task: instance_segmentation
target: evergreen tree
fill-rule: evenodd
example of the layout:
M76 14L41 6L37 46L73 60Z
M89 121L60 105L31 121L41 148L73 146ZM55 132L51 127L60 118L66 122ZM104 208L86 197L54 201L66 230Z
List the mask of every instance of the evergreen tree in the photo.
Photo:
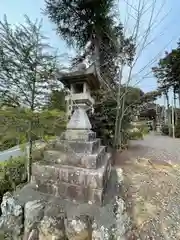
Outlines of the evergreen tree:
M82 0L57 0L46 0L46 5L45 14L47 14L49 18L56 26L58 34L65 40L66 40L69 45L74 47L78 53L76 58L73 61L73 66L87 57L91 62L96 61L98 67L104 82L110 85L115 82L119 68L119 63L120 59L131 61L134 54L134 46L131 38L125 38L123 34L123 27L121 23L117 23L117 19L115 19L115 0L90 0L86 1Z
M51 94L50 95L49 101L48 104L47 108L51 110L54 109L64 111L66 111L65 97L66 93L64 89L60 90L61 91L57 90L53 90Z

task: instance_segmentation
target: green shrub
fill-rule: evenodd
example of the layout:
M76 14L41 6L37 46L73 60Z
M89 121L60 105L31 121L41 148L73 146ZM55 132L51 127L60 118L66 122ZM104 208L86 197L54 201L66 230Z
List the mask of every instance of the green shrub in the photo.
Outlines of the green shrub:
M149 127L147 126L145 126L142 130L143 135L147 135L149 132Z
M168 125L163 125L161 128L161 132L165 135L169 135L169 129Z
M147 124L139 122L139 123L135 125L131 125L131 127L129 131L129 139L132 140L143 139L143 136L148 134L149 132L149 126L148 128ZM138 131L133 131L136 129Z
M10 158L9 160L2 162L0 162L0 203L5 192L15 190L18 185L25 183L27 179L26 168L26 158L24 155L23 157L21 156L22 157ZM43 154L45 149L45 147L42 148L37 150L33 152L32 156L33 162L35 162L40 160L43 158Z
M3 151L8 149L16 145L17 145L17 139L14 138L10 139L0 140L0 151Z
M177 123L175 126L175 136L176 138L180 138L180 118L179 120L178 118Z
M129 139L132 140L144 139L143 138L143 132L138 129L138 131L129 131L129 135L128 133L129 136Z
M147 124L145 123L140 123L135 126L135 127L139 129L143 134L144 135L148 134L149 132L149 128Z
M9 160L2 162L0 162L0 199L4 193L8 191L11 191L15 189L17 185L26 181L26 174L25 161L25 157L19 157L15 158L10 158Z
M3 196L5 192L15 190L18 185L22 183L26 182L26 174L25 161L25 157L19 157L15 158L10 158L9 160L2 162L0 162L0 203L1 201Z
M172 137L173 133L172 129L172 125L170 129L171 131L169 134L169 129L168 125L164 125L161 129L161 130L164 135L168 135ZM180 138L180 120L178 120L177 123L177 125L175 125L175 136L176 138Z

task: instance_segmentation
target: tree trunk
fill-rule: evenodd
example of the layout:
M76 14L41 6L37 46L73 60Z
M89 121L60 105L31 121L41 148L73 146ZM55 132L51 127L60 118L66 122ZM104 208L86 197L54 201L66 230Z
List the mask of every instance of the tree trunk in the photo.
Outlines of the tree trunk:
M174 119L175 121L174 115L174 111L173 100L172 102L172 109L171 113L172 119L172 137L175 138L175 128Z
M166 101L166 95L164 93L164 114L163 112L164 118L164 124L167 124L167 114L166 107L166 103L167 99Z
M174 118L175 116L174 120L175 126L177 122L177 117L176 104L176 93L174 88L173 93L174 107Z
M100 73L100 38L98 38L97 34L96 36L92 36L92 41L94 46L93 61L95 65L96 69L97 72Z
M171 117L170 106L168 92L165 93L167 104L167 109L168 121L169 135L170 137L171 135Z
M122 100L121 112L119 121L118 126L119 124L118 129L118 146L120 146L120 149L124 140L124 132L121 130L123 130L122 128L122 124L124 116L124 111L125 99L126 95L122 98L121 102Z
M27 156L27 179L29 183L31 181L32 165L32 152L33 148L32 133L32 120L30 120L29 123L28 137L28 141Z
M178 96L179 104L179 109L180 107L180 88L179 86Z
M120 115L121 107L120 109L121 103L121 84L122 78L123 66L121 63L121 67L119 73L119 84L117 98L117 107L116 116L115 125L114 140L113 147L114 149L117 148L119 133L118 135L119 131L119 127Z

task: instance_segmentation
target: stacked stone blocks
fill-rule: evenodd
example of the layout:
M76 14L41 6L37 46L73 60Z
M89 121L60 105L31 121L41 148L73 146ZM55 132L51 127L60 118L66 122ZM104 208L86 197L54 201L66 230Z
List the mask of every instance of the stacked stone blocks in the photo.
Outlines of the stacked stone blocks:
M110 154L106 153L106 147L101 145L100 139L96 138L96 133L90 132L84 137L91 140L85 141L82 139L71 140L67 139L58 139L49 145L49 149L45 152L44 156L44 160L40 162L34 163L32 169L32 180L35 184L38 191L45 193L52 194L57 197L61 197L63 198L80 202L86 202L100 204L100 206L103 202L103 198L106 187L107 181L109 177L110 173Z

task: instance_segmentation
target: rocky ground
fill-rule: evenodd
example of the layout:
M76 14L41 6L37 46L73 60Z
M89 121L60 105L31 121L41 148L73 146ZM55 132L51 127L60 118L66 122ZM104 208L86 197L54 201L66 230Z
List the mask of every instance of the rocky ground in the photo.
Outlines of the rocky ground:
M122 189L123 196L126 203L128 212L131 217L133 228L133 230L129 232L128 239L157 240L161 239L166 240L180 239L180 170L180 140L161 136L149 135L143 140L132 142L131 146L128 151L124 152L116 159L116 165L121 166L124 173L124 183Z
M81 204L59 198L46 194L41 193L35 190L33 184L28 184L21 189L17 190L13 195L10 193L6 193L3 197L1 205L2 214L0 218L0 240L49 240L115 240L124 240L124 236L130 225L129 217L126 212L124 201L120 197L119 191L122 184L122 170L117 168L112 168L111 175L108 184L108 191L105 196L105 205L99 206L87 203Z

